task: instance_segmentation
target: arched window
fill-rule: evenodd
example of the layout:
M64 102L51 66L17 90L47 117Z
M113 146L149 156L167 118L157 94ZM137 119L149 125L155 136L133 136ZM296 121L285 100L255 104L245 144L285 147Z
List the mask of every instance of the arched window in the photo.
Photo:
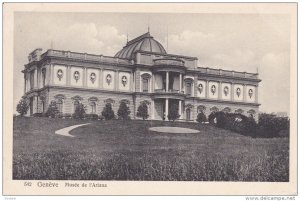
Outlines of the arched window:
M148 87L149 89L148 83L148 79L146 78L142 78L142 82L143 88L142 86L143 92L148 92Z
M202 105L199 105L197 108L197 112L200 113L205 113L206 107Z
M74 107L74 114L76 110L76 109L79 105L80 104L79 100L74 100L73 107L74 105L73 109Z
M59 113L62 113L63 111L63 100L61 99L60 99L56 100L56 102L57 108Z
M93 102L90 102L91 112L91 114L96 114L96 104L93 100Z
M231 111L232 110L228 107L225 107L222 111L225 113L230 113Z
M238 109L234 111L236 112L235 113L239 114L243 114L244 111L242 109Z
M255 110L252 109L247 112L249 114L249 118L250 117L254 118L255 116L255 112L256 114Z
M191 110L192 109L188 108L186 110L186 120L189 121L191 120Z
M220 110L215 106L214 106L209 110L212 112L218 112Z

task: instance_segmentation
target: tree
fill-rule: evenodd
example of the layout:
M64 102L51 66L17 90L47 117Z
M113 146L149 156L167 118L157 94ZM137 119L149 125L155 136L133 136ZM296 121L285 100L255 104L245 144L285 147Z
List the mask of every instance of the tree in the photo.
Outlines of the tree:
M205 122L207 122L207 117L206 116L203 112L199 112L201 113L198 113L197 117L197 121L200 123Z
M21 116L24 116L27 112L29 108L29 106L25 98L22 98L19 102L16 109L17 109L17 112L20 113Z
M117 114L119 117L119 118L124 119L129 119L129 114L131 113L129 108L126 103L122 101L120 104Z
M106 103L105 107L103 108L102 115L106 120L110 120L114 118L114 110L113 112L111 103Z
M50 105L48 107L46 114L46 116L54 118L59 112L58 109L56 102L57 101L51 101Z
M143 118L143 120L147 119L149 117L148 112L148 108L147 103L143 101L139 106L137 112L137 117L139 117Z
M171 104L170 110L168 115L168 119L174 121L180 117L179 113L178 112L178 106L174 104Z
M85 106L81 103L79 103L76 107L73 116L75 119L83 119L85 116Z

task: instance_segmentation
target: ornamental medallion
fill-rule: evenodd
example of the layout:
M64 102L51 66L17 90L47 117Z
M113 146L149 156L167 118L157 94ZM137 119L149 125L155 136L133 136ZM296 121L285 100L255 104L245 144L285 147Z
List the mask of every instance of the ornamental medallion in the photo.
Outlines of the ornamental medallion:
M237 88L236 91L237 96L239 97L241 94L241 89L239 88Z
M211 91L213 95L216 93L216 86L214 85L211 86Z
M112 78L113 77L109 74L107 74L106 79L107 84L110 85Z
M75 71L74 74L74 78L76 81L76 82L80 79L80 75L79 71Z
M253 95L253 90L251 89L250 88L248 92L250 99L251 99Z
M122 76L122 77L121 81L124 87L125 87L125 86L127 83L127 77L126 76Z
M227 96L229 91L229 90L228 86L225 86L223 91L224 91L225 96Z
M90 74L90 79L93 84L94 84L94 83L96 79L96 74L94 72Z
M199 93L201 94L203 91L203 85L200 83L198 86Z
M63 76L63 72L60 68L57 72L57 76L59 79L60 82Z

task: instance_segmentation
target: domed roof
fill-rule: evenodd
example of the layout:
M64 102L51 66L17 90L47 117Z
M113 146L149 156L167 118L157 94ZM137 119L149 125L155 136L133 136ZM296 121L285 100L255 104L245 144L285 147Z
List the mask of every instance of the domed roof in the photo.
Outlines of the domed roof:
M151 36L149 32L148 32L144 34L128 42L127 42L126 46L115 55L115 57L121 58L132 59L133 55L136 51L146 51L156 53L165 54L167 53L162 45Z

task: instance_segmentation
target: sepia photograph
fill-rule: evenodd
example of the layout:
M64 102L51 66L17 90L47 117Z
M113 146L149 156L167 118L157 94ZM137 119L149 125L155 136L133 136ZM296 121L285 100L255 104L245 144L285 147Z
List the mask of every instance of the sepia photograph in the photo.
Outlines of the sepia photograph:
M274 4L274 12L238 12L217 11L198 12L184 10L172 12L168 9L156 11L148 8L148 12L136 8L137 12L122 10L92 10L84 9L79 12L75 9L63 11L53 9L53 4L46 10L47 4L41 4L41 9L11 11L11 59L10 69L13 80L8 80L12 83L11 118L12 127L9 169L12 182L21 182L25 185L43 187L59 185L64 188L80 186L86 180L89 187L108 188L108 182L137 182L142 189L144 182L171 182L177 185L183 182L198 184L230 184L235 183L288 184L295 180L296 173L291 174L291 167L296 167L296 158L291 159L291 137L295 140L297 133L290 128L290 121L296 121L295 110L296 86L291 77L296 68L293 48L296 41L294 18L297 4L288 3L283 6ZM242 4L241 9L252 8L258 4ZM206 4L196 4L203 11ZM293 151L297 147L294 140ZM182 188L179 193L186 194ZM211 8L219 4L210 4ZM201 194L195 190L192 194ZM152 6L160 7L159 3Z

